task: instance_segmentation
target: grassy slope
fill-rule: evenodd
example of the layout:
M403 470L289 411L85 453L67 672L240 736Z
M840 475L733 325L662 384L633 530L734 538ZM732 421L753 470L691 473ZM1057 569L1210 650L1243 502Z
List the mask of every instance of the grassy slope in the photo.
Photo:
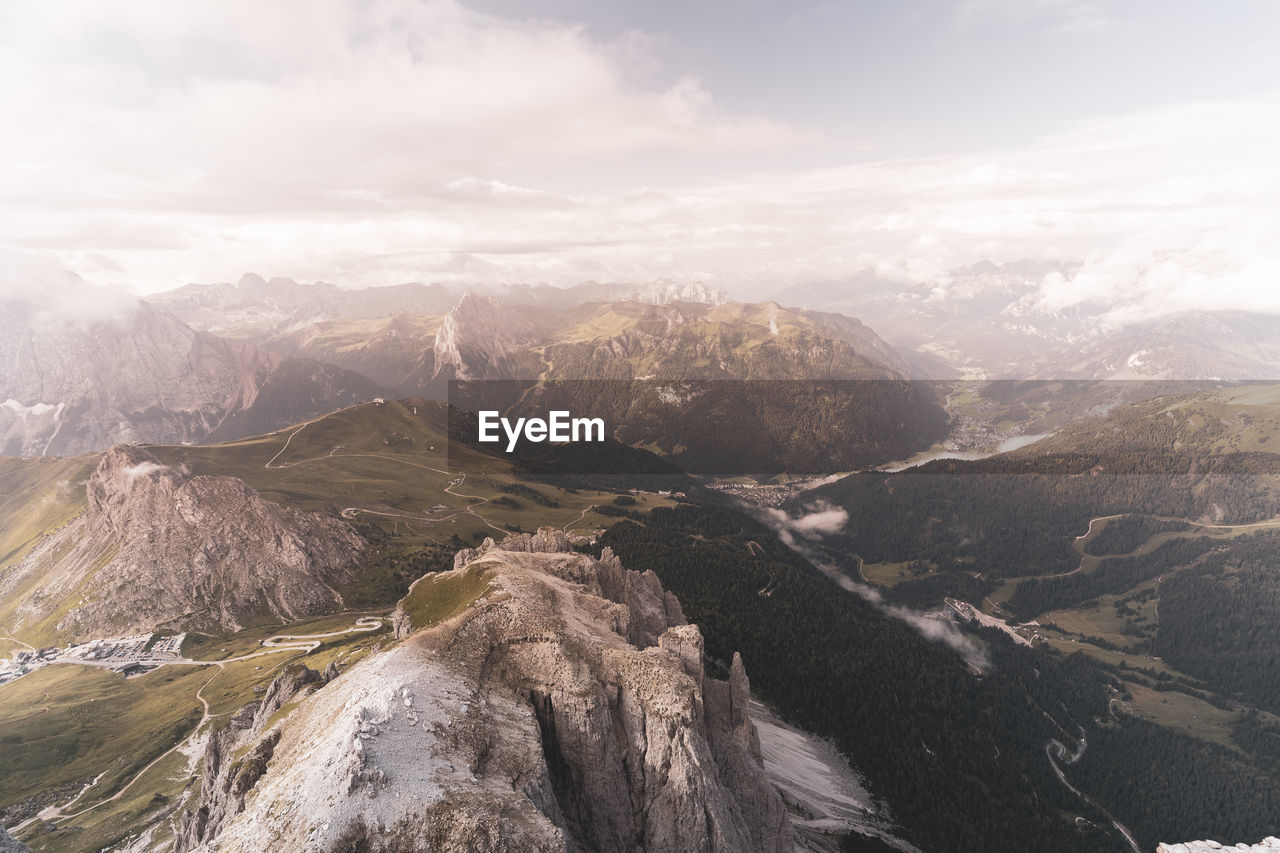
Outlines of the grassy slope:
M96 462L96 456L81 456L65 459L0 457L0 589L4 589L6 569L18 563L43 536L56 530L83 512L86 506L84 483ZM5 592L0 601L0 635L8 634L12 611L23 595L40 580L33 576L16 588ZM0 657L14 644L0 640Z
M52 666L0 688L0 742L16 762L0 774L0 807L64 785L75 786L106 771L104 778L69 811L73 814L91 805L102 804L85 814L60 823L55 833L32 827L23 835L34 851L75 851L96 849L116 841L161 815L191 782L185 757L175 751L139 777L119 800L102 803L151 761L190 734L200 718L197 690L209 702L212 726L224 725L228 715L258 695L254 687L265 687L287 663L296 660L318 671L335 661L341 670L369 654L372 647L389 640L389 621L380 631L352 633L328 638L313 652L284 651L218 668L171 666L128 680L100 669L71 665ZM257 628L222 638L192 636L184 646L185 655L204 660L216 660L261 651L261 640L275 633L325 633L351 627L355 616L344 614L273 628ZM67 794L53 799L65 803Z
M0 777L0 804L8 805L45 788L107 774L95 788L94 795L110 794L155 757L187 734L200 719L200 706L194 693L213 673L198 667L169 667L128 680L100 668L56 664L21 678L0 688L0 743L4 743L5 771Z
M1024 455L1069 451L1097 434L1143 447L1155 446L1152 431L1144 424L1177 424L1177 451L1213 455L1240 452L1280 453L1280 385L1249 385L1151 401L1112 418L1080 422L1036 446L1020 452ZM1077 606L1038 616L1046 642L1064 652L1081 651L1110 666L1123 663L1132 669L1147 669L1195 683L1199 681L1135 649L1142 638L1121 631L1130 618L1150 627L1156 623L1157 580L1152 579L1123 593L1103 595ZM1242 706L1228 711L1180 691L1155 691L1136 678L1125 681L1133 698L1120 703L1122 708L1168 728L1233 748L1230 725L1247 712ZM1169 540L1208 536L1226 542L1261 528L1251 525L1210 525L1193 522L1187 531L1155 533L1127 554L1108 557L1147 555ZM912 577L903 562L864 565L864 577L876 586L888 587ZM1081 572L1092 573L1105 558L1083 552L1111 521L1097 521L1090 532L1072 545L1081 558ZM1010 578L989 597L996 604L1004 604L1023 578ZM1107 649L1088 642L1095 636L1119 648ZM1117 603L1133 612L1125 614L1116 609ZM990 603L983 609L994 612Z
M451 552L459 540L470 545L486 536L503 537L509 529L532 530L545 525L585 531L606 526L616 519L590 510L612 500L612 493L537 487L554 507L507 495L501 487L521 482L504 460L457 446L447 453L445 408L439 403L405 401L354 406L278 432L212 446L154 446L149 448L161 461L202 474L234 476L243 479L269 499L304 510L338 515L347 509L350 520L378 541L362 575L342 591L356 606L392 605L426 566L407 557L432 547ZM96 464L96 454L67 460L0 458L0 555L0 590L5 566L15 564L43 536L85 511L84 483ZM10 633L11 616L39 579L33 576L20 586L0 592L0 638ZM19 639L37 646L60 640L53 627L63 614L54 611L46 620L23 631ZM671 502L655 495L640 495L637 511ZM110 549L103 548L102 563L111 558ZM2 653L15 644L3 639Z
M185 464L195 473L223 474L242 478L268 498L302 509L336 514L353 507L362 521L375 522L405 545L448 542L455 533L467 542L479 535L503 536L507 523L531 530L543 525L587 529L608 525L614 519L588 511L591 506L611 501L612 493L584 491L570 492L543 485L536 486L561 505L552 508L521 500L515 509L490 503L504 494L497 485L522 482L502 458L480 454L459 444L448 450L444 407L440 403L402 401L355 406L274 434L208 447L152 447L152 452L169 464ZM652 496L642 496L642 508L667 502ZM465 480L453 487L450 483L465 473ZM436 505L452 508L433 513Z
M502 537L506 523L532 529L545 524L582 530L609 525L617 518L592 512L589 507L611 503L613 493L559 489L543 483L530 484L554 507L502 491L501 486L522 482L502 459L455 447L451 457L446 453L444 408L430 402L358 405L276 433L213 446L158 446L149 448L163 463L186 466L195 474L239 476L269 499L304 510L337 514L349 506L389 515L357 514L357 523L386 534L378 549L410 553L458 537L469 542L487 535ZM49 802L65 802L77 785L107 770L107 777L70 811L96 804L190 732L200 717L196 692L202 687L217 726L299 653L283 652L220 668L167 667L129 681L101 670L69 665L48 668L0 688L0 742L20 763L0 767L0 808L40 793L66 788ZM37 538L84 511L84 482L97 460L91 456L65 460L0 459L0 542L20 556ZM96 850L161 814L190 783L176 752L145 774L122 797L63 824L55 833L29 827L23 834L36 850ZM275 633L321 633L350 627L357 613L345 613L287 626L269 624L226 637L190 636L183 650L188 657L218 661L260 650L260 641ZM300 661L319 670L333 660L343 669L389 639L387 630L332 637ZM450 595L419 601L430 619L457 608ZM672 503L656 495L636 495L635 511ZM0 602L0 607L16 607L22 590ZM493 498L514 497L514 506L492 505ZM432 584L416 587L420 600ZM399 596L384 602L383 613ZM465 471L462 484L450 486Z
M468 567L462 574L443 576L425 576L415 583L401 605L409 615L412 627L416 630L443 622L467 609L478 599L486 594L489 588L489 576L482 561Z

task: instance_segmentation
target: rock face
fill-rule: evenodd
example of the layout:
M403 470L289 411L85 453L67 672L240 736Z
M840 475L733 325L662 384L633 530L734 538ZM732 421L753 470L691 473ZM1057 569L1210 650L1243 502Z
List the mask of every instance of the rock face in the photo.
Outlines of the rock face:
M10 455L72 455L130 441L165 443L197 442L215 435L224 440L266 431L382 394L377 384L350 371L301 359L288 359L245 342L231 341L194 330L177 318L138 301L108 318L76 321L43 314L28 305L0 303L0 453Z
M42 542L4 580L0 597L36 579L17 610L17 628L43 623L70 638L165 628L236 630L256 620L294 621L341 607L341 596L329 584L349 580L366 542L344 521L318 514L306 514L266 501L240 479L190 475L167 467L142 448L124 445L106 451L86 486L89 507L84 514Z
M3 827L0 827L0 853L30 853L29 848L8 834Z
M1157 853L1215 853L1215 851L1247 853L1272 853L1280 850L1280 838L1272 836L1266 838L1259 844L1252 845L1245 843L1234 845L1228 845L1213 841L1198 841L1170 844L1162 843L1157 848Z
M213 732L210 736L201 759L202 783L198 805L181 813L175 825L175 850L188 851L204 838L215 836L225 822L243 809L246 794L254 787L265 771L281 734L277 729L260 738L273 715L285 704L304 692L322 686L334 677L329 673L322 674L298 664L288 665L272 682L261 700L249 703L233 714L227 727ZM241 745L252 745L242 754L237 754Z
M179 317L193 327L244 339L263 340L273 335L314 323L337 319L360 319L408 314L442 314L456 301L458 293L442 284L415 284L347 290L325 283L301 284L287 278L275 277L268 280L254 273L247 273L235 284L193 284L145 298L147 302Z
M538 335L533 325L519 313L510 309L488 296L467 293L445 317L434 341L434 378L461 379L507 378L522 375L509 360L519 351L537 341Z
M608 294L612 301L633 301L652 304L670 304L678 302L687 302L711 305L719 305L728 302L728 295L724 289L709 286L702 282L677 281L666 279L661 279L645 285L638 285L627 288L613 288L616 293Z
M704 672L702 637L652 576L626 571L609 552L600 560L571 552L562 533L545 531L462 554L454 571L428 577L438 593L464 588L483 592L451 617L409 633L394 647L364 660L309 698L277 726L237 745L246 754L271 754L238 815L192 832L198 818L184 818L183 851L195 842L217 851L259 850L264 837L283 850L356 849L414 851L789 851L793 848L791 829L781 799L765 776L749 707L749 685L741 659L735 656L728 681L714 680ZM228 800L214 792L191 813Z

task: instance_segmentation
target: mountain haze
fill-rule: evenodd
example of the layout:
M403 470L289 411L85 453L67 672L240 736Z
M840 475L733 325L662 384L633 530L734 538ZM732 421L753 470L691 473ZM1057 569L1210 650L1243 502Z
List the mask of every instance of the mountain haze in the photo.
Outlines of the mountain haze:
M1280 378L1280 326L1275 315L1232 310L1176 310L1154 316L1128 314L1116 319L1111 303L1094 299L1058 307L1045 295L1047 281L1062 290L1081 269L1081 264L1021 261L1000 264L984 261L917 283L903 283L868 270L844 280L815 282L786 288L776 297L781 302L861 317L913 361L916 377L944 379L959 375L984 378L1236 380Z
M0 374L0 451L12 455L70 455L130 441L178 443L244 436L285 425L378 395L381 386L357 374L337 367L285 357L252 344L197 331L171 315L139 301L116 318L91 320L62 319L23 303L0 303L0 362L5 365Z

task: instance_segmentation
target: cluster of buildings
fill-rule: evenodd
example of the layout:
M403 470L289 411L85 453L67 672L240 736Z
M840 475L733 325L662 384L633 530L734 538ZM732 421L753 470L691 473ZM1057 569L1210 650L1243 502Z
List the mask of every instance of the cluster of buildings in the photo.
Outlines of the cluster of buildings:
M56 646L38 650L21 650L16 652L11 659L0 659L0 685L17 678L22 675L55 661L60 651Z
M71 663L104 667L127 677L145 672L158 666L183 660L181 648L186 635L158 636L150 632L126 637L94 640L61 648L55 646L37 650L20 650L11 659L0 659L0 685L48 665L59 663Z
M1005 633L1018 644L1026 646L1032 645L1032 641L1040 636L1037 632L1025 626L1018 628L1013 627L1003 620L985 613L973 605L966 602L948 597L945 601L947 611L962 621L973 622L988 627L993 627Z
M800 491L794 484L766 484L751 482L728 481L709 485L713 489L759 506L781 507ZM678 492L677 496L684 496Z

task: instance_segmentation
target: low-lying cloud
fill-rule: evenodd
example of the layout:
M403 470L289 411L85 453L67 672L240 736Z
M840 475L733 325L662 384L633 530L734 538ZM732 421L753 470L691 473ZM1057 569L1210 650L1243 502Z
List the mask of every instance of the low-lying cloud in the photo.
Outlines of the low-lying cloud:
M783 542L819 568L843 588L872 604L888 616L906 624L928 640L941 643L952 649L970 666L985 671L991 668L991 661L982 645L964 633L945 615L924 613L902 606L887 603L881 593L871 586L857 582L827 562L823 554L814 546L823 534L834 534L843 530L849 519L847 511L823 501L817 501L805 507L806 514L793 516L780 509L743 504L775 531Z
M765 509L771 524L790 546L794 541L794 534L798 534L806 539L817 541L823 534L832 534L840 532L849 521L848 511L824 501L819 500L808 506L808 511L804 516L794 517L781 510L773 508Z
M141 307L138 298L126 289L116 286L104 286L86 281L55 258L30 252L7 250L0 246L0 322L10 317L34 329L51 322L88 323L98 321L124 321ZM18 334L16 329L3 329L7 334Z
M146 477L153 473L170 470L167 466L154 462L148 461L144 461L124 469L122 473L126 479L131 483L142 477Z

